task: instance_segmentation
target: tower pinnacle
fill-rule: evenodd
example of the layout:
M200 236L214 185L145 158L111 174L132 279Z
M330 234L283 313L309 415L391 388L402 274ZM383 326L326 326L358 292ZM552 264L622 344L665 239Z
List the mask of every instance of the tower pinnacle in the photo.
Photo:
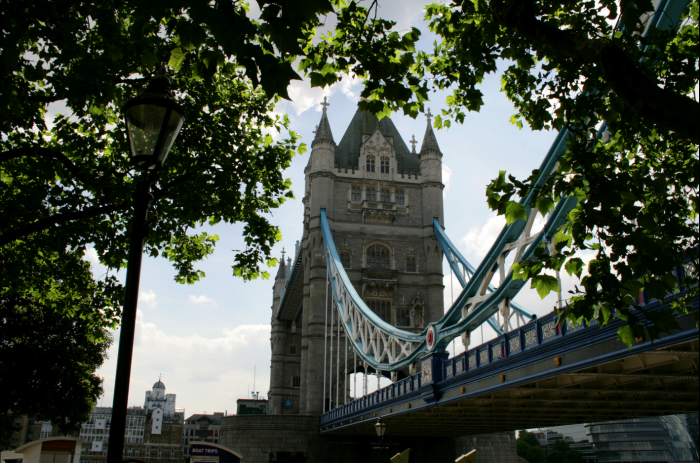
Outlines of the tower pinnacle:
M313 145L322 141L329 142L335 146L335 144L327 116L327 107L330 105L327 101L327 97L324 96L323 102L321 103L322 109L322 115L321 120L315 131L315 136L312 145Z

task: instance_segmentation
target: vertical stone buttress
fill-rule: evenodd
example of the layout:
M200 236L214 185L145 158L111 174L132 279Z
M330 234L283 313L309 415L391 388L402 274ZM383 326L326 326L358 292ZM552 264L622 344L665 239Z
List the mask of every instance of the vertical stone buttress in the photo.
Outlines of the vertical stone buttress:
M316 132L309 161L307 176L309 184L309 194L306 205L309 213L309 229L304 241L304 261L305 271L302 334L302 381L300 395L300 414L320 415L323 410L323 369L325 322L326 267L320 223L320 210L325 209L330 223L333 219L334 180L331 173L334 166L335 152L336 145L334 141L326 111L326 104L324 100L322 117Z
M419 155L421 176L423 181L422 187L423 209L423 221L424 243L427 260L428 312L428 320L432 321L440 319L444 312L442 261L442 251L433 231L433 218L438 218L440 224L444 226L443 207L442 154L440 150L431 123L429 114L426 130Z
M269 396L271 413L282 414L284 410L285 387L284 383L285 379L284 374L285 366L284 362L286 339L286 321L278 319L276 315L280 305L282 293L285 283L286 268L283 255L273 286L273 299L271 321L271 358L270 389Z

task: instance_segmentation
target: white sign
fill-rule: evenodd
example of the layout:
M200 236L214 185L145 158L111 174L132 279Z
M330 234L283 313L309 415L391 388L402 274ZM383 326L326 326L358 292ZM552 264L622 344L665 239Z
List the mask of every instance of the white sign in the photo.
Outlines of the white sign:
M100 418L102 419L96 419L95 422L95 429L105 429L106 427L106 419L104 418Z
M103 442L101 441L93 441L92 444L91 451L94 452L102 452L103 450Z

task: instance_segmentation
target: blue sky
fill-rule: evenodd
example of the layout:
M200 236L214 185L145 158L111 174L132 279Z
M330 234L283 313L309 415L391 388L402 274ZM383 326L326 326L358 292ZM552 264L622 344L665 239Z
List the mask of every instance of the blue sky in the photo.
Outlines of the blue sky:
M177 394L177 407L186 409L186 414L221 411L235 412L236 399L248 397L253 386L264 395L268 392L270 359L269 333L272 279L245 283L232 276L233 249L242 249L241 225L220 225L206 228L220 237L215 254L199 265L207 276L193 286L174 283L174 270L164 258L145 258L143 263L129 405L143 405L144 393L161 375L168 392ZM446 233L475 267L490 247L505 222L490 212L485 200L485 187L502 169L523 179L539 164L557 133L531 131L526 127L522 131L508 121L515 110L500 89L500 74L487 76L481 87L485 105L480 113L469 113L465 123L436 133L443 156L444 202ZM294 83L289 91L293 101L278 104L274 112L287 114L295 131L310 145L314 128L320 119L323 95L329 98L328 116L336 142L340 140L355 111L361 88L360 81L347 78L329 89L311 89L307 81ZM296 196L272 214L271 221L282 229L283 239L273 250L278 257L283 249L293 250L295 241L301 237L303 213L303 170L308 160L308 153L296 156L284 176L291 179ZM396 31L415 25L423 32L420 47L429 48L435 38L428 33L420 1L382 2L381 15L397 20ZM416 120L396 114L391 118L406 142L414 135L420 144L427 121L421 114ZM115 370L118 333L115 333L115 344L99 374L105 378L105 394L101 401L104 406L111 405ZM542 301L533 290L522 290L516 301L539 315L551 311L555 301L553 294ZM446 94L438 92L431 95L430 111L435 115L443 108ZM445 301L451 302L449 268L445 262ZM105 272L96 262L94 251L88 251L85 258L92 261L97 277ZM455 299L459 293L458 283L453 292ZM485 335L487 339L494 333L487 329ZM472 338L480 344L479 335Z

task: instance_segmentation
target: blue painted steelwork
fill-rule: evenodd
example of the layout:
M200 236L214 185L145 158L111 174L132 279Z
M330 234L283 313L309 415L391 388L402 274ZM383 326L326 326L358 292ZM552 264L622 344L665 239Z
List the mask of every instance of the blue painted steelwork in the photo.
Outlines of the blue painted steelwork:
M474 275L475 269L466 259L452 242L444 231L437 218L433 218L434 231L440 245L446 257L452 254L463 266L470 278ZM537 317L518 304L513 302L509 305L515 312L529 319L533 319ZM466 286L466 282L460 273L456 262L448 257L448 261L454 273L457 277L463 289ZM491 317L489 323L499 335L504 333ZM489 284L487 289L492 293L495 289L493 286Z
M535 194L548 178L558 167L558 161L567 150L567 139L572 135L568 129L564 129L557 136L541 164L539 169L541 173L526 197L519 201L525 207L527 220L519 219L503 228L495 242L478 267L472 271L468 282L464 281L454 263L450 263L464 289L450 308L440 320L432 323L419 335L399 329L380 319L361 299L350 282L340 262L332 237L326 216L325 209L321 209L321 222L327 266L332 287L333 300L338 311L351 344L363 361L376 370L383 371L398 371L417 361L423 353L427 351L426 334L432 326L435 330L436 339L433 352L443 351L454 338L466 332L472 332L482 324L487 323L499 309L499 304L511 301L527 282L521 279L513 280L511 271L502 277L499 288L494 288L489 284L499 266L503 266L506 255L515 249L517 261L527 260L541 243L551 243L557 231L566 221L567 216L577 203L576 197L570 196L559 200L555 209L549 213L547 221L542 231L532 237L528 236L530 227L537 211L533 211L530 205ZM677 27L680 15L689 0L662 0L654 16L655 23L659 28ZM455 250L436 220L433 227L443 249ZM369 346L367 337L360 339L359 329L367 329L367 324L371 325L369 337L374 344ZM386 348L399 345L402 353L394 358ZM531 314L520 307L512 305L513 309L526 316ZM604 121L598 133L599 140L608 126ZM544 246L545 253L550 251L548 246ZM465 258L461 262L468 265Z
M439 362L439 379L433 387L435 395L439 396L446 392L486 378L493 377L536 362L617 339L617 329L626 322L617 319L602 328L596 322L574 326L571 322L564 326L557 325L557 315L553 312L517 329L456 356ZM460 394L445 401L427 402L423 405L413 404L409 412L416 412L422 409L495 392L502 389L516 387L553 376L571 372L649 351L696 339L698 335L697 329L693 328L666 336L652 343L648 341L636 344L630 349L625 348L577 362L561 366L554 370L540 372L501 384ZM358 418L388 407L407 408L398 406L424 397L424 387L423 372L419 372L398 381L373 393L330 411L320 416L319 425L323 433L327 427L335 425L335 431L340 427L339 423L358 422ZM657 311L668 307L668 303L663 305L657 300L653 300L645 308L650 311ZM693 309L698 310L698 298L693 301ZM678 298L687 294L686 290L677 293Z

